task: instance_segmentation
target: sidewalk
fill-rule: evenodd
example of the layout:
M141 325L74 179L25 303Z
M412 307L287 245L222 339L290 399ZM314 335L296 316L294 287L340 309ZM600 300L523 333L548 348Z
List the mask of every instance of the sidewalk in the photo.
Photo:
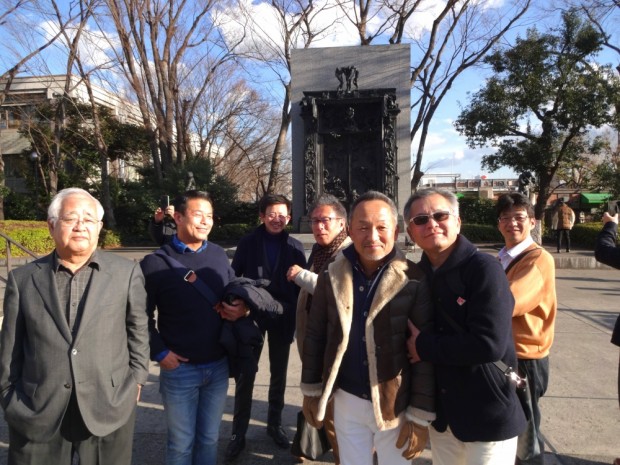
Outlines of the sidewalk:
M546 439L546 465L609 465L620 453L620 416L616 387L619 350L609 342L613 325L620 309L620 271L607 268L589 269L572 269L558 268L556 280L559 304L555 341L551 355L551 377L549 390L541 402L543 418L542 429ZM158 391L158 367L152 363L149 378L139 405L134 444L134 465L163 465L166 435L163 411ZM235 463L242 465L262 465L270 463L291 463L290 453L277 448L265 433L268 383L268 358L265 352L262 357L254 392L253 418L248 432L246 449ZM297 412L301 407L302 397L299 389L300 365L295 343L291 350L283 425L292 440ZM221 429L219 452L221 460L231 432L234 391L234 382L231 380ZM5 464L8 439L6 424L0 421L0 464ZM430 450L426 450L416 464L430 465ZM334 463L329 452L317 465ZM126 257L138 259L137 254L144 255L144 251L126 252Z

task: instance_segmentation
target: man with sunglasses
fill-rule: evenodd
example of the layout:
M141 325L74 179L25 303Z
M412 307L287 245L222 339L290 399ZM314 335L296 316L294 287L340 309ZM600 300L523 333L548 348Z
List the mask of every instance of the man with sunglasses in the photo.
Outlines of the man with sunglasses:
M420 266L427 276L436 315L434 327L429 329L418 328L412 322L408 323L411 334L407 342L411 362L429 361L434 363L437 380L436 406L437 417L430 428L433 465L502 465L514 463L518 436L525 427L526 420L513 383L492 363L501 360L508 366L517 366L511 326L514 301L508 282L498 260L480 251L459 233L461 224L457 199L453 193L437 189L423 189L413 194L405 205L404 212L409 237L423 250Z
M531 410L527 428L518 438L516 465L542 465L544 461L544 440L540 432L541 413L538 404L539 400L547 390L549 375L549 353L554 337L554 328L557 309L557 302L555 286L555 265L553 257L543 248L534 242L530 234L536 223L534 216L534 208L527 197L519 193L503 194L497 201L496 210L498 218L498 228L505 241L505 246L499 252L498 257L506 273L515 302L512 321L513 336L518 360L518 370L521 375L526 377L531 395Z
M283 409L290 347L294 337L296 304L300 288L295 283L287 281L287 270L295 264L305 269L306 263L305 253L301 242L290 236L285 229L290 219L291 202L283 195L267 194L259 202L259 217L262 224L254 231L240 240L231 264L236 275L254 279L268 279L270 283L267 289L275 300L279 301L283 308L283 315L273 320L263 320L261 329L263 333L268 335L270 375L268 402L267 433L278 447L285 449L290 447L289 440L282 426L281 418ZM255 373L251 375L245 373L236 378L234 415L231 438L224 457L227 462L236 458L245 447L245 438L251 416L252 396L255 378ZM256 360L260 358L262 346L255 351Z

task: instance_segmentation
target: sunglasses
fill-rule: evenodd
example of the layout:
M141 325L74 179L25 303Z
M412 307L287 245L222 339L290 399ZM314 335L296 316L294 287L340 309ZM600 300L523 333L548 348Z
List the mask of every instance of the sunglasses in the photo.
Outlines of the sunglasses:
M427 224L431 218L436 222L441 222L447 220L452 213L445 211L438 211L428 215L429 214L417 215L408 221L418 226Z

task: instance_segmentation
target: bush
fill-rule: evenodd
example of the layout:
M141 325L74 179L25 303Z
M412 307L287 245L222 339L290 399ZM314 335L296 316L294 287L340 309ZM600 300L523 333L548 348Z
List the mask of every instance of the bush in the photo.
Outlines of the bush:
M11 220L9 221L0 221L0 231L8 236L15 241L33 252L37 255L44 255L50 252L54 249L54 242L50 236L46 222L42 221L17 221ZM12 256L23 257L29 254L12 245L11 250ZM0 236L0 256L6 257L6 240Z
M0 221L0 231L19 244L33 252L38 256L45 255L49 253L55 248L55 244L49 233L46 221L18 221L10 220L8 221ZM113 248L122 246L119 234L109 230L103 229L100 234L98 245L102 248ZM30 256L26 253L12 244L11 249L12 256L19 257ZM0 257L6 258L6 240L0 236Z
M483 225L477 224L462 224L461 229L461 234L473 243L493 243L498 242L503 243L504 241L503 237L496 226L492 226L484 224Z
M475 197L464 197L459 200L459 214L463 222L472 225L491 225L494 227L497 223L497 216L495 210L495 201L490 199L486 199Z
M119 233L112 230L102 229L100 233L99 240L99 246L104 249L117 248L122 246L121 236Z
M209 236L209 240L226 244L226 243L237 242L242 237L255 229L256 225L246 224L215 224Z
M575 224L570 233L571 242L571 246L577 246L585 249L594 250L597 236L603 227L602 222L593 222L589 223ZM550 243L555 244L556 238L556 231L549 229L544 238Z

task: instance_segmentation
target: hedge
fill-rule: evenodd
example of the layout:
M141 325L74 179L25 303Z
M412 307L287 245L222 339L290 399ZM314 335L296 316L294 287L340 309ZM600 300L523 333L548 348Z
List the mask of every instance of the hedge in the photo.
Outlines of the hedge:
M9 220L5 221L0 221L0 231L16 242L40 256L50 253L54 248L54 244L45 221L28 221ZM119 237L115 232L103 229L100 234L99 246L103 248L112 248L122 246ZM6 257L6 240L0 236L0 257ZM13 245L11 251L12 256L21 257L29 255Z
M0 221L0 231L7 235L20 244L39 255L48 254L54 247L53 241L49 234L46 222L42 221ZM231 224L221 225L215 224L208 239L225 246L235 244L244 235L252 231L257 226L253 224ZM496 225L463 224L460 232L472 242L477 243L503 243L503 239ZM593 250L597 235L603 226L601 222L592 223L576 224L571 232L571 241L573 246ZM121 239L118 233L103 229L100 235L99 245L103 248L113 248L122 246ZM555 243L555 231L546 230L542 240L546 243ZM4 238L0 237L0 257L6 257L6 246ZM26 254L16 247L11 247L12 256L25 256Z

